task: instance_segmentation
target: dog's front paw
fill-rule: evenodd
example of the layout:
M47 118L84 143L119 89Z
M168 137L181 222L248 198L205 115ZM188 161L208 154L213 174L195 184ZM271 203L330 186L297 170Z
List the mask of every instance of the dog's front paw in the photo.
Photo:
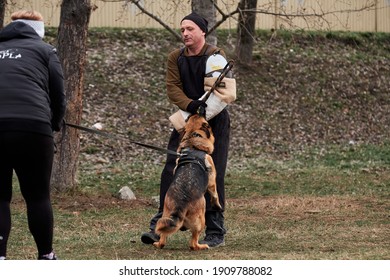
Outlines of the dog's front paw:
M194 246L190 246L190 249L196 251L202 250L206 250L210 248L209 247L207 244L197 244Z
M154 242L153 245L155 247L159 249L160 249L164 248L165 244L161 244L160 242Z

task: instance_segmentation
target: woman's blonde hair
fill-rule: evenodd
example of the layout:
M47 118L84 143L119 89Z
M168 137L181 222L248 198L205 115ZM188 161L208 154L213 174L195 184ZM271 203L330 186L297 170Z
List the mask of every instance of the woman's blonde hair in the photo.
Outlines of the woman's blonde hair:
M15 20L22 19L27 20L44 21L42 14L36 11L32 11L22 10L20 11L19 11L12 13L11 18L11 20Z

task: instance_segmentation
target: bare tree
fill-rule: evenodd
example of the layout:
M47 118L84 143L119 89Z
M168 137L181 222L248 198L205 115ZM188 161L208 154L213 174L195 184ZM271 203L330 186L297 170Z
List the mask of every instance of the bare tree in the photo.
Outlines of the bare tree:
M216 10L215 6L217 5L217 0L192 0L191 3L192 11L196 12L207 20L209 24L209 26L214 26L216 22ZM206 37L207 42L213 45L217 45L217 38L215 29L211 30L213 31L207 33L207 39Z
M255 32L256 14L257 0L241 0L239 4L239 10L241 11L239 15L239 20L237 32L237 38L236 53L238 61L243 64L249 65L252 61L252 56L254 40Z
M7 0L0 0L0 29L4 27L4 21L5 11L7 3Z
M92 8L89 0L62 0L59 30L58 33L58 48L59 56L63 66L66 83L65 87L67 99L67 103L66 120L72 123L79 124L82 116L82 102L84 75L84 71L86 60L88 26ZM60 140L53 167L52 180L52 185L55 190L62 192L73 189L77 186L76 179L80 146L79 137L79 131L69 128L64 127L62 132L64 135L55 137Z

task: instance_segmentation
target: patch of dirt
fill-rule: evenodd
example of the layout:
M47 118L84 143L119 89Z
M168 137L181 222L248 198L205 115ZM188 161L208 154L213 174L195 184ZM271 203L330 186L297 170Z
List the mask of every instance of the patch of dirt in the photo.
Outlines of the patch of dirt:
M257 214L246 215L244 210L256 211L261 215L266 212L268 216L290 219L300 217L302 218L307 217L315 218L317 215L323 218L328 215L329 219L346 218L346 215L357 215L364 212L368 208L375 212L381 212L390 206L389 204L386 206L375 198L368 197L364 199L345 196L307 197L282 196L262 197L254 197L242 199L227 199L227 208L237 209L244 213L245 219L259 219ZM148 207L155 209L156 204L150 199L122 200L116 197L106 195L77 193L77 195L65 194L52 194L52 200L53 206L58 209L73 212L78 212L87 211L93 209L109 209L113 208L128 209L136 209ZM24 201L20 195L15 195L12 201L13 207L24 207Z
M350 224L354 225L360 221L373 220L382 220L384 223L389 217L384 209L388 208L390 205L384 207L383 202L373 198L359 199L353 197L339 196L317 197L306 197L275 196L271 197L261 197L246 199L227 199L227 210L225 214L228 221L239 219L242 224L261 223L266 220L270 225L277 224L281 221L285 221L286 225L299 223L303 227L308 223L312 223L316 221L322 225L334 225L341 224L346 225ZM63 194L53 196L53 206L57 211L68 212L77 217L84 212L96 211L99 212L109 209L116 209L127 212L132 210L137 211L149 208L154 210L156 207L151 200L140 199L129 201L121 200L117 198L105 196L79 194L75 196ZM25 209L24 201L20 198L15 198L12 203L12 208Z
M231 199L227 202L231 207L238 208L243 208L262 209L260 211L275 217L293 216L302 215L308 216L320 214L335 213L341 211L354 212L361 208L364 203L360 200L354 198L330 196L324 197L309 197L311 196L304 197L282 196L274 196L270 197L266 197L245 199Z
M151 199L146 199L138 198L135 200L123 200L113 196L93 194L84 194L78 191L77 195L67 194L60 194L56 193L52 194L52 204L56 209L69 211L70 212L78 212L87 211L93 209L109 209L113 208L130 209L135 209L149 207L155 208L156 207L154 203ZM25 203L23 199L20 195L15 194L12 200L12 207L19 208L25 208Z
M62 210L73 211L85 211L93 209L108 209L112 208L131 209L141 208L148 207L154 207L152 201L138 198L135 200L123 200L115 197L111 197L104 195L95 196L87 195L82 195L78 194L77 196L70 196L66 197L62 196L54 197L53 200L53 205L57 208Z

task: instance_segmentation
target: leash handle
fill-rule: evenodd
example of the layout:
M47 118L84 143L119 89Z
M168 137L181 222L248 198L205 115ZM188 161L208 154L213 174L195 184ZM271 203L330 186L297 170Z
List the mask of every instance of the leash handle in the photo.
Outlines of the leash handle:
M221 73L218 77L216 81L215 81L213 85L210 89L202 99L203 103L204 101L205 103L211 94L215 89L222 81L223 79L232 68L233 68L234 62L233 60L230 60L224 67Z

